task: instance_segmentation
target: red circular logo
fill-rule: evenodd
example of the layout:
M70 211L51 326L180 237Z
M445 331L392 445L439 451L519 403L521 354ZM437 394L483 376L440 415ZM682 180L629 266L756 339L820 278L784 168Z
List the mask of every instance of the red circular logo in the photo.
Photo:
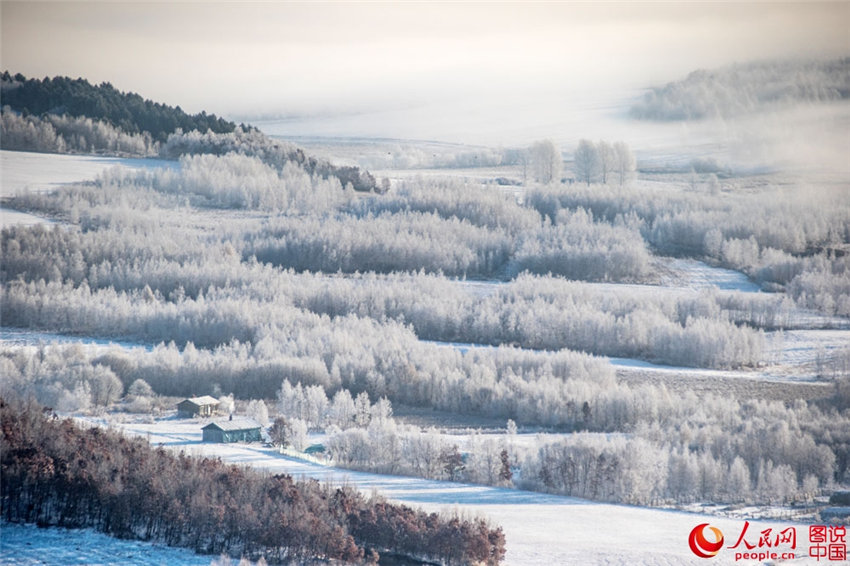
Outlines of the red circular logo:
M696 526L690 533L689 538L689 545L694 554L703 558L710 558L716 555L723 546L724 538L722 533L718 528L708 525L708 523L704 523ZM706 527L713 532L715 541L712 542L706 539L705 534Z

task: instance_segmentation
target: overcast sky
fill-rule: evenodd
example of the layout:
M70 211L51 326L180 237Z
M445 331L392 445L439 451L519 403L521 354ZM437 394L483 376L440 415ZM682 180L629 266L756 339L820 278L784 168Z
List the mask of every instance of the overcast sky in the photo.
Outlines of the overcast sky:
M485 122L500 113L527 114L564 105L603 104L638 88L677 79L691 70L756 59L787 57L829 57L850 55L850 2L806 3L396 3L196 2L84 3L2 2L2 68L36 77L59 75L80 76L96 83L108 81L117 87L194 112L204 110L236 118L266 114L293 115L385 111L418 113L420 119L438 119L433 108L449 109L441 118L450 123L455 117L477 112Z

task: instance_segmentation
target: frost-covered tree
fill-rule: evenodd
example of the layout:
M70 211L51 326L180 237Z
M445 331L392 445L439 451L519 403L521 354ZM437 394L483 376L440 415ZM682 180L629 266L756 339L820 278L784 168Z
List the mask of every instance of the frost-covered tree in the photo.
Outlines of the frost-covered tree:
M562 170L562 158L559 150L552 140L547 139L536 142L530 147L528 152L530 165L533 177L536 181L546 184L558 181Z
M597 149L592 141L585 139L580 140L574 155L574 162L575 172L577 180L584 182L588 185L596 179L599 173L600 165L600 161Z
M618 183L622 188L634 175L637 166L635 157L629 145L622 141L618 141L613 144L614 158L614 170Z
M370 409L370 423L385 424L392 418L392 406L389 400L385 397L381 397Z
M355 424L355 419L357 412L356 406L350 392L346 389L340 389L334 396L329 409L329 423L343 429L349 428Z
M616 164L617 157L614 148L607 142L601 139L596 145L596 149L598 164L598 169L602 184L606 184L609 182L609 178L616 169L617 163Z
M248 404L246 410L246 415L262 426L267 426L269 423L269 415L267 406L263 400L251 400Z
M307 439L308 427L306 422L300 419L297 418L288 420L288 438L291 445L295 450L302 451L307 447Z
M289 421L283 417L277 417L269 429L269 436L273 445L282 448L287 448L291 443Z
M128 395L136 397L152 397L154 393L151 387L145 380L141 379L136 379L130 386L127 391Z
M354 399L355 409L355 423L361 427L367 427L370 421L372 414L371 405L368 394L364 391L356 395L358 396Z

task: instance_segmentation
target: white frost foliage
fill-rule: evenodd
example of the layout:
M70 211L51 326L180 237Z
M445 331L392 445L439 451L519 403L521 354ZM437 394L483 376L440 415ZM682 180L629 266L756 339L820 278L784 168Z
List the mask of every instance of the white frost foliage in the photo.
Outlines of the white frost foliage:
M516 198L490 187L454 178L418 178L403 181L398 189L387 195L362 200L352 205L351 211L358 216L376 215L382 212L398 213L404 211L424 213L435 212L440 218L464 220L475 226L504 230L511 234L516 234L522 231L534 229L540 225L540 216L534 211L517 203Z
M289 436L288 435L291 446L298 451L303 451L307 446L307 440L308 426L306 422L298 418L288 419Z
M262 426L267 426L269 423L269 415L267 406L263 400L251 400L248 404L246 410L246 415L254 420Z
M560 177L562 169L562 158L559 150L552 140L542 140L532 144L528 151L531 173L535 181L546 184L560 181Z
M309 428L320 429L324 426L327 417L329 404L324 388L319 385L309 385L305 387L299 382L294 386L285 379L278 393L279 412L286 418L296 418L306 423Z
M136 134L129 134L105 122L83 117L60 116L51 114L41 118L34 116L22 117L4 106L0 120L0 136L3 148L8 149L63 153L86 153L91 152L108 153L118 155L151 156L158 152L157 144L151 140L150 133Z
M101 175L100 184L107 185L149 187L160 192L191 197L198 206L281 211L320 212L348 202L352 197L351 192L343 189L338 179L334 177L324 179L311 177L297 164L288 161L280 170L265 163L258 158L235 153L229 153L223 156L207 154L181 156L179 168L150 170L130 172L116 169L111 170Z
M63 412L75 412L88 410L92 406L90 388L86 382L79 382L74 386L73 390L61 390L56 403L56 410Z
M840 99L850 71L846 59L830 61L764 61L732 65L710 70L696 70L683 79L650 90L630 111L632 116L640 119L666 121L721 117L725 118L802 103L811 104Z
M355 424L356 408L354 400L347 389L340 389L334 396L331 404L329 408L328 422L332 425L344 429L349 428Z
M576 178L579 182L583 182L588 185L597 179L601 166L598 152L594 143L585 139L581 139L574 154L574 166Z
M149 384L142 379L136 379L129 387L127 391L127 396L140 397L144 397L148 398L153 396L154 394L153 390Z
M622 226L613 226L607 223L594 222L593 215L580 208L573 212L564 210L559 211L554 226L546 226L523 237L516 255L517 271L527 270L536 273L550 273L564 276L570 279L597 280L606 281L641 280L649 270L650 254L638 231Z

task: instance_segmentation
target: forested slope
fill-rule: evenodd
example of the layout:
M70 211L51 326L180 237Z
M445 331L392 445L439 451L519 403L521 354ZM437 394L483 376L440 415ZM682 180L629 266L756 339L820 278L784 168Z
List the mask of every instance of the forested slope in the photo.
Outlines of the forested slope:
M235 130L236 124L205 112L191 115L183 111L179 106L175 107L145 99L137 93L120 91L107 82L95 86L81 78L74 79L59 76L52 78L46 77L42 80L27 78L19 73L13 76L5 70L0 85L0 95L3 105L23 114L40 116L44 114L66 115L73 118L83 117L104 121L130 134L149 132L155 141L163 142L179 128L185 131L199 130L203 132L228 133Z
M0 119L0 146L4 149L58 153L95 153L111 155L148 157L159 155L167 159L177 159L184 155L235 153L256 158L282 172L287 165L295 165L310 175L322 179L337 178L343 187L350 185L356 191L374 191L378 186L372 175L358 167L338 166L310 155L292 144L271 139L252 127L233 123L204 112L190 116L180 108L150 101L137 94L120 92L107 82L95 87L85 80L64 77L29 79L20 74L12 75L6 70L0 82L0 103L3 109Z

